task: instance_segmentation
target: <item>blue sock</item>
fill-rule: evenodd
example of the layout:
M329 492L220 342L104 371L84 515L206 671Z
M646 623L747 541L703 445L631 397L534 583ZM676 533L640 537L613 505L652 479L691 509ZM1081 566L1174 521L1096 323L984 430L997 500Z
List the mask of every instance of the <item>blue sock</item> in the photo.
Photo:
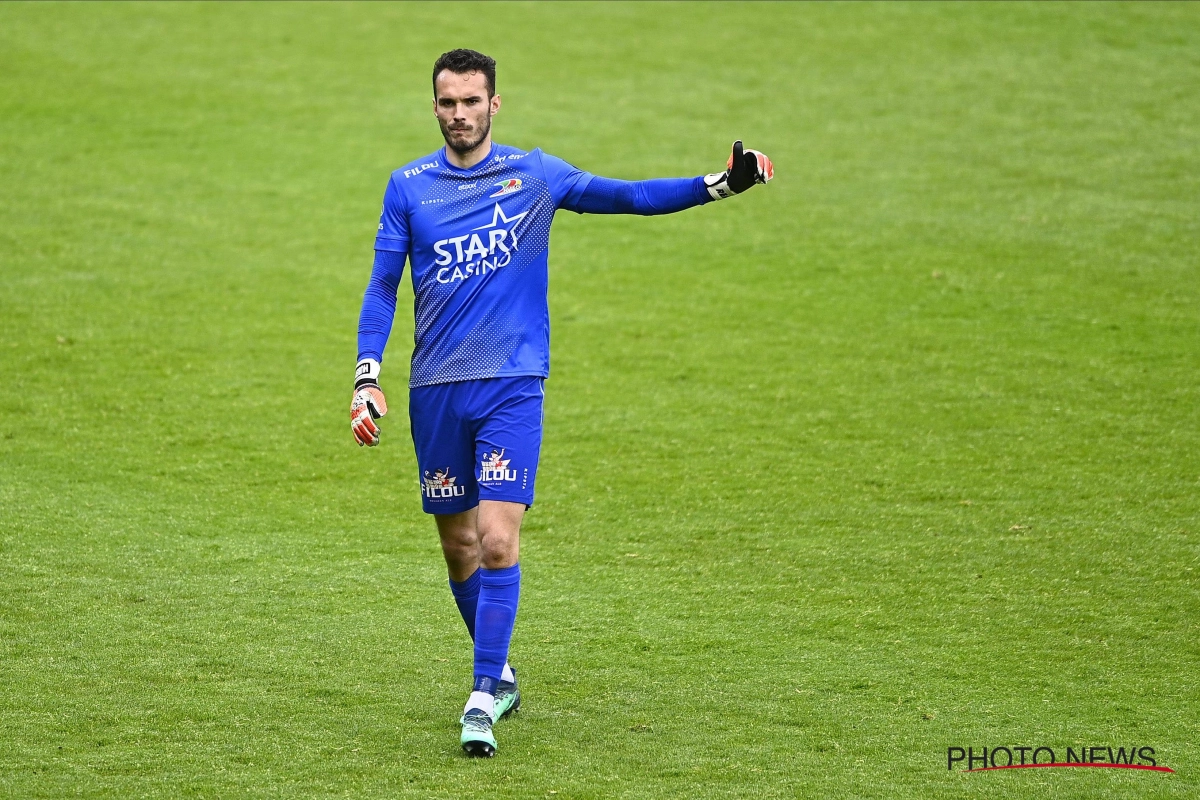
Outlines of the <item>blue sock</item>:
M477 611L481 580L480 570L478 569L465 580L459 583L450 578L449 584L457 606L469 632L470 637L474 642Z
M479 592L475 627L474 672L477 682L481 677L497 681L501 679L506 662L518 605L521 572L519 564L511 567L493 570L481 568L479 572L481 584Z

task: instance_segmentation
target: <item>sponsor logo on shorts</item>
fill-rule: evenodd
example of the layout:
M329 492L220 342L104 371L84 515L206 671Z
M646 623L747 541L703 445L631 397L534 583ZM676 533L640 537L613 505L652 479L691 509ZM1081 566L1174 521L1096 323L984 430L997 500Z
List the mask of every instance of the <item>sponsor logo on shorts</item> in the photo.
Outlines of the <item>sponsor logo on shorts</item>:
M517 477L517 472L508 468L511 459L504 459L504 450L497 452L493 450L491 454L483 457L481 464L479 483L494 483L506 481L515 481Z
M522 179L518 178L513 178L500 183L493 184L500 188L496 191L488 197L497 197L514 193L522 189Z
M444 500L465 496L465 487L457 485L457 479L450 475L450 470L447 468L443 470L435 470L431 476L430 471L425 471L422 488L423 495L431 500Z

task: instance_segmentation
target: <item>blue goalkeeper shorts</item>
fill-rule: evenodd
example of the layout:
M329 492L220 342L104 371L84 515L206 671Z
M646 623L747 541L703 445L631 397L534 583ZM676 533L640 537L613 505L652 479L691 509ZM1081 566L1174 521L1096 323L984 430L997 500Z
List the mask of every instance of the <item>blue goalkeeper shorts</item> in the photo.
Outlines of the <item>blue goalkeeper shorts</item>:
M424 512L434 514L454 514L476 507L480 499L532 504L542 436L544 379L535 375L472 380L410 388L410 423L417 459Z

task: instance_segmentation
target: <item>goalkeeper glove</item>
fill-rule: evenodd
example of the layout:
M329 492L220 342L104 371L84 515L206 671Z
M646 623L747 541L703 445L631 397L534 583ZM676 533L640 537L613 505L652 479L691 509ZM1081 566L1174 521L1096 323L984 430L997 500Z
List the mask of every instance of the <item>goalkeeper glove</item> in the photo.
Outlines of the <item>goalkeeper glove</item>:
M355 439L359 445L375 446L379 443L380 429L373 421L387 414L387 404L383 393L378 383L378 378L381 367L380 363L372 359L361 359L356 368L355 385L351 408L351 428Z
M715 200L724 199L743 192L755 184L765 184L773 178L773 164L766 155L756 150L744 149L742 141L738 140L733 143L733 148L725 172L712 174L704 176L705 186L710 196Z

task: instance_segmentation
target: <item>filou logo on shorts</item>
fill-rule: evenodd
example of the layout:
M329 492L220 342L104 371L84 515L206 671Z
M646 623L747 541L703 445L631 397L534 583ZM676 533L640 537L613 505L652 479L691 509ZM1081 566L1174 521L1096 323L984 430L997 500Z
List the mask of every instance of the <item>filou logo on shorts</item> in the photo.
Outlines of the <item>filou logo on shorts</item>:
M503 459L504 451L497 452L493 450L491 454L483 457L480 470L479 483L492 483L506 481L515 481L517 477L517 470L507 469L511 459Z
M450 475L450 470L447 468L442 470L435 470L431 476L430 471L425 471L422 486L422 492L429 500L442 500L465 496L465 487L457 485L457 479Z

